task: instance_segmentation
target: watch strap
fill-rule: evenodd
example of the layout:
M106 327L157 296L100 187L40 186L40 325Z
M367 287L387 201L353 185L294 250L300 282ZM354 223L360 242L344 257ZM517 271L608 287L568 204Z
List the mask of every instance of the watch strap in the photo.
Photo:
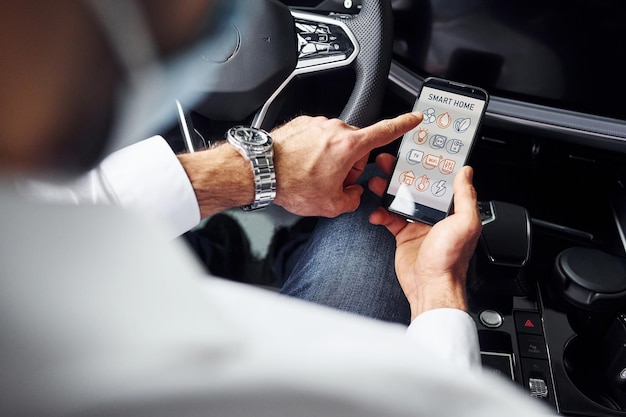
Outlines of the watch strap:
M251 156L250 160L254 177L255 185L255 199L253 203L242 207L245 211L252 211L264 208L271 204L275 198L276 194L276 179L272 155Z

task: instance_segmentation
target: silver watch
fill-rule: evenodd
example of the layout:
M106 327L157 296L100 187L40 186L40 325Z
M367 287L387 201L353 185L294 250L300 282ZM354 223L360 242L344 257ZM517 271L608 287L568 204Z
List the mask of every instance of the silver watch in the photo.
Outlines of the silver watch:
M253 204L242 207L245 211L250 211L264 208L274 201L276 194L276 180L273 159L273 141L270 135L264 130L251 127L237 126L228 130L226 137L229 143L239 151L245 158L251 162L255 184L255 198Z

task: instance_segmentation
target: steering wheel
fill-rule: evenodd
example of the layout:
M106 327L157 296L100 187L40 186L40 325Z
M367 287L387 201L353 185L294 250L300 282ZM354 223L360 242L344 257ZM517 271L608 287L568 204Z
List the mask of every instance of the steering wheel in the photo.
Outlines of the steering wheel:
M295 76L330 70L354 64L356 75L355 85L349 99L340 116L346 123L359 127L365 126L374 122L379 112L392 55L392 18L390 0L364 0L359 14L355 16L340 15L336 17L327 17L311 13L292 10L298 41L298 60L296 68L268 100L255 117L253 125L260 127L266 110L271 104L273 100Z
M243 120L254 115L252 125L269 129L273 121L269 120L268 112L275 104L275 100L292 80L300 75L320 73L350 66L355 70L355 83L348 101L339 117L347 123L361 128L375 122L379 114L392 55L393 20L390 0L362 0L361 11L355 15L340 14L326 15L290 8L275 0L257 0L245 3L245 11L236 12L229 18L232 26L222 32L215 44L219 47L203 55L216 78L206 90L208 99L193 110L209 119L218 121Z

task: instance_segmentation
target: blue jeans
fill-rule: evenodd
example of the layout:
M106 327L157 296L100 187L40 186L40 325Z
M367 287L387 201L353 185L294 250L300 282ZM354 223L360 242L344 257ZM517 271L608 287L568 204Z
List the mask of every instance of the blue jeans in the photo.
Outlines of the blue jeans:
M373 174L383 176L374 165L369 165L360 181L365 188L360 207L354 213L348 213L333 219L320 218L308 241L296 255L298 259L282 288L281 293L342 310L382 320L407 324L410 320L410 312L408 303L397 280L394 267L395 239L384 227L371 225L368 220L368 216L380 203L380 198L367 190L367 181Z

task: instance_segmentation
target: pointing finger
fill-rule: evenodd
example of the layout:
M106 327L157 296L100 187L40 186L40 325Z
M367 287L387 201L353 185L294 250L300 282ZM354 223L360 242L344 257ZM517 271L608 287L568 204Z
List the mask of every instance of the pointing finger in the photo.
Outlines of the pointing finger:
M413 112L400 115L392 119L382 120L375 124L355 132L358 136L358 152L367 152L371 150L385 145L391 142L417 126L421 122L423 117L420 112Z

